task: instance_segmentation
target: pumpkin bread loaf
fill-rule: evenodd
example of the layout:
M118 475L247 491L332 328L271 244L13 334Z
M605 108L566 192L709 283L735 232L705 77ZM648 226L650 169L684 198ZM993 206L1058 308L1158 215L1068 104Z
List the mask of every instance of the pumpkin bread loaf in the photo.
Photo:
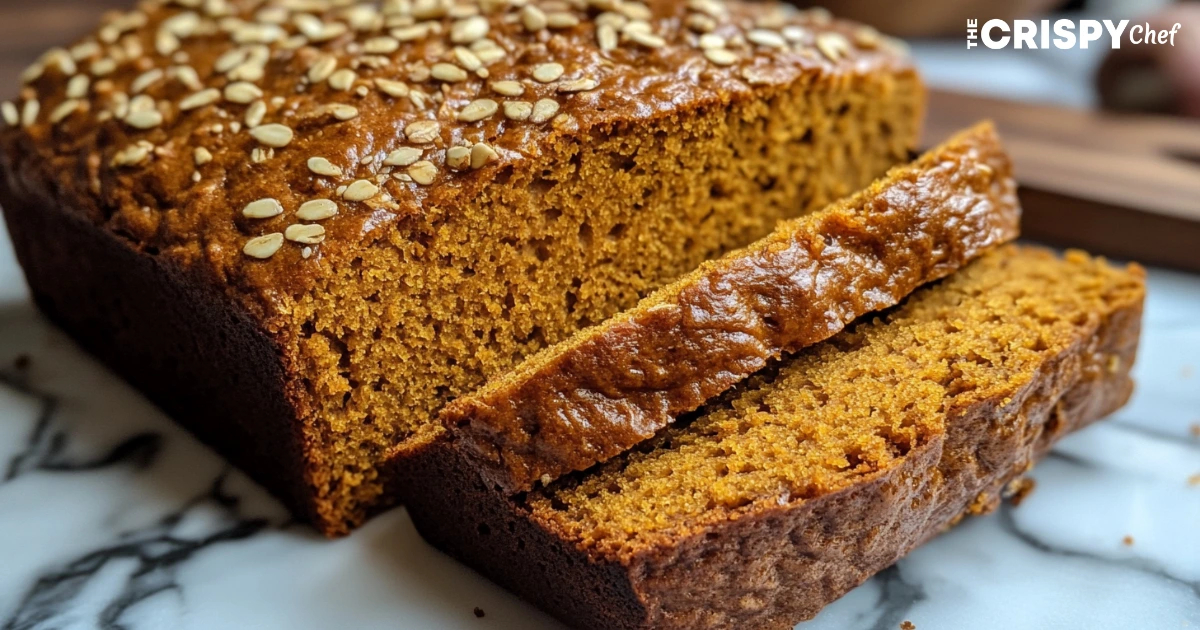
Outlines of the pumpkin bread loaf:
M639 447L583 473L574 473L536 491L508 496L485 483L470 463L448 452L418 460L415 482L433 488L408 505L415 524L428 540L575 627L594 629L790 628L966 515L984 513L996 507L1004 487L1022 474L1062 436L1112 412L1126 401L1133 386L1128 374L1136 352L1144 290L1140 268L1119 269L1075 251L1062 259L1041 250L1006 247L983 257L939 284L920 290L889 313L863 320L830 340L772 364L689 418L682 419Z
M540 478L552 479L610 458L653 436L662 427L765 366L768 360L827 339L862 314L893 306L922 284L945 277L985 251L1017 237L1020 212L1011 165L990 122L963 132L906 166L896 168L865 190L815 213L781 224L769 237L700 268L642 300L638 306L539 353L475 393L456 399L442 414L458 445L492 483L509 492L529 490Z
M145 0L133 11L110 14L98 31L65 48L51 50L26 72L17 99L0 104L0 203L35 299L42 310L106 363L329 535L343 534L392 501L385 469L442 431L435 416L448 401L515 367L523 358L636 304L641 297L711 259L767 235L780 220L804 214L859 189L908 156L917 141L924 97L919 77L898 44L870 29L774 2L635 0Z

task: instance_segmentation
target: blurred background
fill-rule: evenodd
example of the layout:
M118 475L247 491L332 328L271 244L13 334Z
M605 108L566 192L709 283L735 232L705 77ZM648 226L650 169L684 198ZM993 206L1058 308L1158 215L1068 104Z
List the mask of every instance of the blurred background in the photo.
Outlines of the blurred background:
M1200 272L1200 86L1200 1L1138 0L846 0L817 2L794 0L802 6L823 6L836 15L872 24L883 32L906 38L932 90L925 140L927 146L982 118L996 119L1015 161L1025 209L1024 237L1057 246L1076 246L1114 257ZM18 73L51 44L65 42L88 31L106 9L127 8L134 0L0 0L0 99L15 91ZM1174 45L1124 45L1114 52L1106 36L1090 48L1034 50L966 48L966 20L1062 19L1125 19L1160 30L1182 24Z

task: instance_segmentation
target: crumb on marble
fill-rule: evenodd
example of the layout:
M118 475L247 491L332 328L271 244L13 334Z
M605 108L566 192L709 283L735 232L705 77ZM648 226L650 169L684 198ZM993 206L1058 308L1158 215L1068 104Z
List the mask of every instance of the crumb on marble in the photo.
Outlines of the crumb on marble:
M485 612L483 609L479 607L475 607L473 611L474 615L478 618L482 618L485 616Z
M1193 486L1200 486L1200 473L1197 473L1190 476L1187 481L1188 485Z
M15 359L13 363L14 369L21 372L28 370L32 362L31 356L27 354L20 354Z
M1180 373L1181 377L1185 379L1189 379L1193 376L1194 372L1193 366L1189 365L1184 365L1181 369Z
M916 625L910 621L905 620L900 623L900 630L916 630Z
M1126 535L1122 540L1123 544L1127 546L1133 546L1135 541L1131 535Z
M1195 438L1200 439L1200 421L1195 423L1191 424L1190 429L1191 435Z

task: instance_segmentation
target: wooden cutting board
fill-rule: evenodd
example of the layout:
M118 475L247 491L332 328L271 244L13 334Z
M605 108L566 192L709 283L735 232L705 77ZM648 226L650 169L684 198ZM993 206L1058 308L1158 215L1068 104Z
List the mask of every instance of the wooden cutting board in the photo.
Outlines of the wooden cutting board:
M1075 110L935 91L931 96L924 140L931 146L957 130L983 118L994 119L1013 158L1025 211L1022 231L1025 238L1060 246L1078 247L1109 256L1200 272L1200 122L1167 117L1119 115Z

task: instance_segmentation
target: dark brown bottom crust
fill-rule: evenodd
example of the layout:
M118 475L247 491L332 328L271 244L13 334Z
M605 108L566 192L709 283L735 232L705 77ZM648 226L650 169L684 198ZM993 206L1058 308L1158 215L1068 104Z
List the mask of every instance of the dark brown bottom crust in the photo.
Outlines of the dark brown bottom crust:
M322 526L314 508L314 496L304 468L300 428L285 392L283 366L273 343L248 314L233 306L225 296L203 291L197 283L150 253L142 252L48 200L17 199L7 186L0 184L0 197L11 238L38 308L82 346L200 438L268 488L295 513Z
M1092 335L1043 366L1041 373L1005 404L1000 401L951 411L945 435L911 452L904 464L870 481L819 499L751 515L699 536L619 562L593 557L547 530L516 501L489 487L444 444L434 445L415 459L405 482L420 492L408 492L406 499L417 529L429 542L572 626L600 630L662 628L791 628L967 515L994 510L1005 486L1019 477L1061 437L1113 412L1127 401L1134 387L1129 376L1140 329L1140 306L1116 312ZM1097 365L1098 357L1119 356L1117 365Z

